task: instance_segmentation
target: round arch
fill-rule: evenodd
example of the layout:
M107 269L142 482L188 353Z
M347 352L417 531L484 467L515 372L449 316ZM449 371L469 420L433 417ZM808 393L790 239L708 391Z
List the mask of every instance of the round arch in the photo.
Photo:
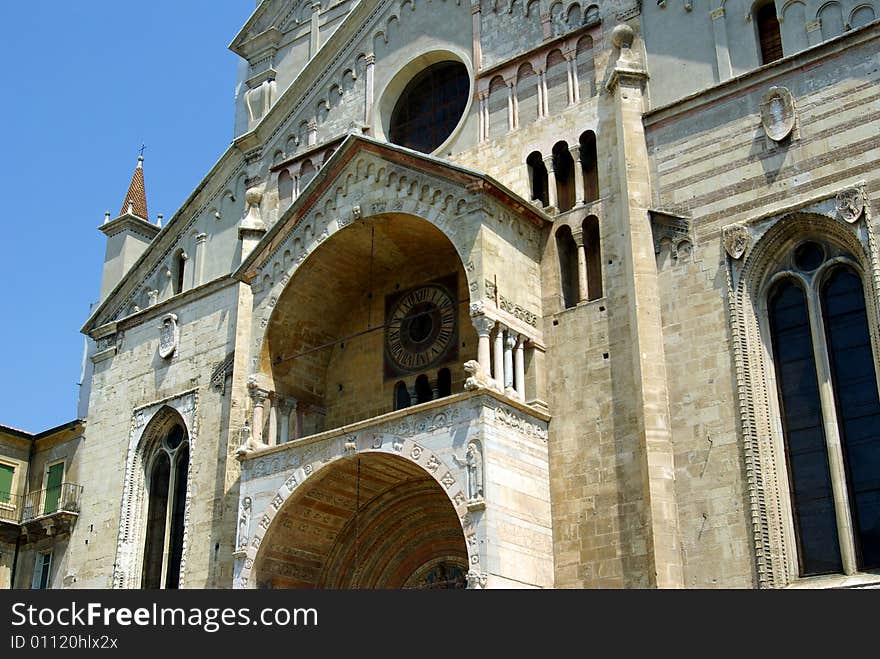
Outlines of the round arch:
M471 560L460 515L467 510L452 497L436 472L430 472L419 463L438 465L443 463L427 449L371 450L338 458L312 474L295 473L277 493L271 505L274 517L264 516L257 525L265 534L249 546L243 577L251 588L405 588L438 587L437 575L444 575L439 587L464 587Z

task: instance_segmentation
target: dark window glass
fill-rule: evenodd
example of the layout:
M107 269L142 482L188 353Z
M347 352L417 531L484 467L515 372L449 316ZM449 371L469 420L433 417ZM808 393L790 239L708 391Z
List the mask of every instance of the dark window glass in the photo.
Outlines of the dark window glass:
M582 227L587 269L588 300L592 301L601 298L603 293L600 240L598 218L591 216L584 221Z
M842 567L818 385L806 298L802 289L789 279L776 285L770 296L769 317L787 458L799 553L800 571L803 576L841 572Z
M584 202L591 202L599 199L598 171L596 137L592 131L587 131L580 136L580 158L582 166L584 181Z
M815 271L825 260L825 253L822 247L816 243L810 241L802 244L797 247L795 251L795 265L800 269L807 272Z
M408 408L411 404L411 398L405 382L401 381L395 384L395 402L394 409L396 410Z
M847 471L856 546L862 569L880 568L880 406L873 355L869 334L863 287L858 274L848 267L841 267L835 271L824 286L822 300L826 333L842 444Z
M166 580L166 589L177 589L179 585L180 567L182 557L185 505L186 501L187 479L189 459L188 446L184 445L176 454L176 466L174 489L173 509L171 521L171 532L169 544L169 555Z
M461 118L467 104L470 87L469 75L466 67L460 62L442 62L431 66L417 75L405 88L392 113L390 124L389 139L393 143L426 153L432 153L451 135Z
M574 207L576 194L574 176L574 161L569 151L567 143L563 142L559 142L554 147L552 153L557 190L557 199L558 209L563 212L569 210Z
M451 374L450 370L447 368L442 368L438 374L438 391L440 397L445 397L451 395L452 391Z
M170 472L170 463L166 452L160 452L153 465L149 483L149 501L142 581L142 587L146 589L156 589L161 588L161 575L164 550L165 530Z
M577 247L569 227L563 224L556 232L557 249L560 263L561 291L562 289L564 308L576 307L578 300L578 264Z
M777 18L775 5L772 1L761 7L757 12L757 26L762 60L762 64L767 64L776 60L781 59L783 55L779 23Z
M531 186L531 200L541 200L542 206L546 207L549 203L548 186L548 173L540 152L533 152L528 157L526 162L528 166Z
M416 391L417 403L427 402L433 399L433 391L430 385L427 375L422 374L417 377L415 385Z

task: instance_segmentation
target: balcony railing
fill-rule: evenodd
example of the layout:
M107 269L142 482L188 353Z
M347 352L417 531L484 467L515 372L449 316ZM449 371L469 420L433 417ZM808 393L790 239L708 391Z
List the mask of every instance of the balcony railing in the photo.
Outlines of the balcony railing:
M0 492L0 522L6 522L15 524L19 524L21 519L22 503L23 496L6 492Z
M60 486L31 492L25 496L21 514L21 522L26 523L35 519L59 513L79 513L83 486L76 484L63 482Z

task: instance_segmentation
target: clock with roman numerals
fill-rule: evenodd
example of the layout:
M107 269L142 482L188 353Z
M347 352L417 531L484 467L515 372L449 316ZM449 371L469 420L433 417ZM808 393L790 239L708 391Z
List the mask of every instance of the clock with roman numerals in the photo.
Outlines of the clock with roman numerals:
M385 372L387 377L420 372L455 358L457 354L457 305L449 282L435 282L406 291L400 295L388 298L386 302L385 353Z

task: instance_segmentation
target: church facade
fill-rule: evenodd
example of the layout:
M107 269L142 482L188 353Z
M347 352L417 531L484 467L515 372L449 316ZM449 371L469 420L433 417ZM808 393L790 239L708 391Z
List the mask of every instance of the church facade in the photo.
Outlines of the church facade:
M141 158L118 217L104 219L107 248L100 301L82 328L89 345L79 420L36 436L0 426L0 575L6 586L72 588L716 588L862 587L880 584L880 261L873 210L880 202L880 27L871 1L748 1L373 0L262 0L230 46L242 59L232 145L164 227L150 219Z

